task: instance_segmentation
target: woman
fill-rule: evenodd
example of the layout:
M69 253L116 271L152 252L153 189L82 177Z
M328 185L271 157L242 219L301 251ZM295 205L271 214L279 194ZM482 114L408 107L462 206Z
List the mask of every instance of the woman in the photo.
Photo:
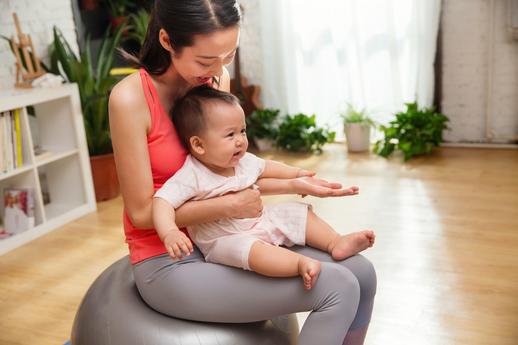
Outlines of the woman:
M147 35L138 60L141 69L118 83L110 95L110 123L115 157L124 203L124 226L136 283L142 298L155 310L174 317L208 322L250 322L295 312L312 311L299 335L298 344L311 345L362 344L370 321L376 286L375 272L370 262L359 255L334 263L328 254L311 248L299 247L291 249L323 262L318 284L310 291L305 291L297 278L269 278L251 272L216 264L206 263L198 250L180 261L171 259L153 228L151 207L153 193L182 166L187 153L182 147L167 113L176 100L192 87L206 83L223 90L229 91L229 74L224 66L232 62L239 40L240 9L235 0L155 0ZM188 202L177 210L176 221L180 227L230 217L244 218L255 217L261 213L262 205L259 192L251 189L207 200ZM306 178L305 184L293 193L321 196L333 195L333 190L324 181Z

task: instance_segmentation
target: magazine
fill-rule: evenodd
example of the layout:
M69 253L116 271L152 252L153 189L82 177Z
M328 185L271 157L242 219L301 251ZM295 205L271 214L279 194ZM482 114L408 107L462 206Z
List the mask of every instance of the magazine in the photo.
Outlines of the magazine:
M4 224L4 230L9 234L17 234L34 227L34 191L30 188L6 188L3 193L4 197L4 212L3 216Z

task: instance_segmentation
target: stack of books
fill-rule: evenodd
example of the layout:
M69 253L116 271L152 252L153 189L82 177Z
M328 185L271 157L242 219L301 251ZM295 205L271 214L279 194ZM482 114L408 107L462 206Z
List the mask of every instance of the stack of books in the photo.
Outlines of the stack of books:
M23 166L22 142L20 126L20 109L0 113L0 173L6 173L21 167Z

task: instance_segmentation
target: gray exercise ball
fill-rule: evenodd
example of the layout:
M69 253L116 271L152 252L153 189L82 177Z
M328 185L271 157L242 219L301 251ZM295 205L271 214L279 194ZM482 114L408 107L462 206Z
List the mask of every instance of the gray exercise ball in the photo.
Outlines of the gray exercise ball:
M157 312L147 306L140 296L136 287L129 258L126 256L108 267L96 280L89 289L82 301L74 321L71 337L71 345L224 345L291 345L296 343L298 332L298 324L295 314L284 316L274 319L260 322L236 324L228 323L213 323L197 322L173 318Z

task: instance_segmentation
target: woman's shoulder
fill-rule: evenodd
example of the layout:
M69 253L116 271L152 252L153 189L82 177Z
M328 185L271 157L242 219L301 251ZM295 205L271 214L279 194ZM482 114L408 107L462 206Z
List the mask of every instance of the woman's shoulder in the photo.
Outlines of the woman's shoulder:
M113 88L110 94L109 101L110 117L123 117L127 119L129 116L133 120L141 120L145 122L147 128L149 125L149 111L141 82L139 73L135 72L127 76L116 84Z

